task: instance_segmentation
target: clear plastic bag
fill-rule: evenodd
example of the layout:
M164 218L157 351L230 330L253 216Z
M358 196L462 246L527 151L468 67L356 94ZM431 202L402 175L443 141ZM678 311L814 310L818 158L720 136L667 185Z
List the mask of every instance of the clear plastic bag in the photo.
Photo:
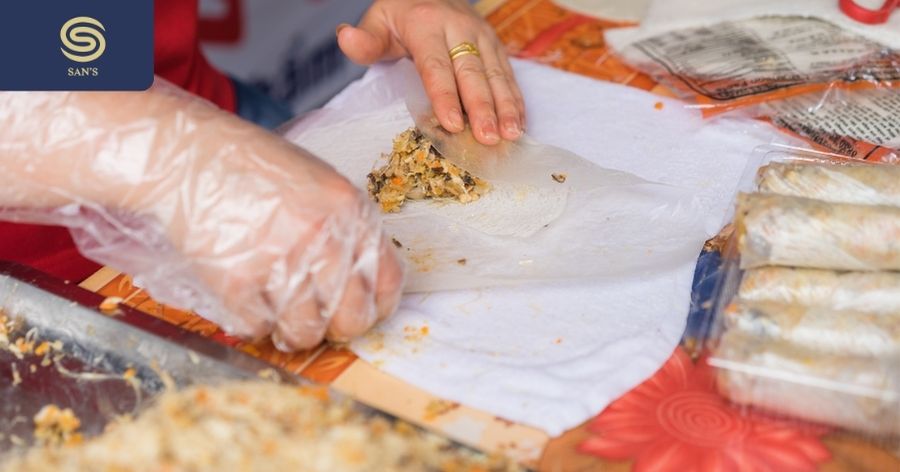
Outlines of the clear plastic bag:
M756 150L764 167L744 176L741 190L745 192L738 201L737 229L726 245L713 296L712 317L702 320L705 337L694 354L708 353L708 362L717 369L717 387L731 402L774 415L827 424L895 449L899 444L897 435L900 431L900 329L900 272L883 270L896 252L898 207L884 204L896 188L879 173L889 165L856 161L812 151L770 146Z
M366 174L382 163L378 156L390 150L391 138L418 122L423 133L433 138L436 147L447 159L491 183L492 190L473 203L463 205L454 202L408 201L399 212L383 215L385 231L397 241L411 268L406 288L410 292L446 290L592 277L628 277L676 266L695 257L705 237L700 207L687 189L649 182L631 174L604 168L560 148L540 144L528 138L490 148L477 144L469 132L449 136L432 123L417 76L410 65L402 99L385 90L385 103L367 111L328 108L283 130L288 138L325 159L362 189L366 187Z
M721 339L710 364L717 368L718 389L733 402L758 409L859 432L891 447L897 444L891 438L900 433L900 373L895 367L896 357L874 359L870 357L827 354L781 342L774 342L728 331Z
M732 112L769 121L787 133L806 139L819 149L855 158L889 162L900 159L900 125L896 119L900 106L900 51L873 40L874 32L864 37L861 33L816 17L776 14L799 9L785 5L769 5L769 16L759 16L767 7L746 3L732 7L735 12L726 12L724 6L708 4L707 9L717 10L718 20L680 19L681 28L659 20L635 32L624 31L620 38L613 32L612 44L627 63L652 76L662 84L708 116ZM809 14L824 14L828 9L819 4ZM652 7L659 11L670 9L670 5L657 4ZM691 4L691 8L699 8L702 2Z
M617 51L631 65L648 74L710 115L811 92L822 92L834 87L854 89L893 88L900 80L900 52L820 19L800 16L763 16L663 32L619 47Z
M805 139L820 149L853 158L892 163L900 162L900 120L896 119L900 111L900 90L895 81L893 87L886 86L869 89L851 90L840 87L832 87L823 92L814 92L780 100L771 100L746 110L742 114L766 119L782 130Z

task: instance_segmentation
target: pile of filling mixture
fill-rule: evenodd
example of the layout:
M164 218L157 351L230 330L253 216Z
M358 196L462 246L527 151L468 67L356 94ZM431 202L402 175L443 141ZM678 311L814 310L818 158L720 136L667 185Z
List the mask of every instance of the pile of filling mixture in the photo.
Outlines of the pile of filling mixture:
M51 440L0 466L2 472L36 472L115 471L119 472L202 471L218 472L241 471L355 472L409 471L488 472L521 470L517 465L498 457L489 457L457 447L445 439L417 430L402 422L396 423L360 412L345 402L329 400L322 388L289 386L257 381L211 386L199 386L163 394L154 405L135 418L114 421L101 436L81 441L66 441L78 422L68 417L62 423L50 417L67 416L64 411L46 411L34 419Z
M466 204L477 200L490 189L490 185L483 180L447 161L417 129L410 128L399 135L393 142L393 149L386 165L368 174L368 192L386 213L398 211L407 200L424 200L428 199L454 201Z

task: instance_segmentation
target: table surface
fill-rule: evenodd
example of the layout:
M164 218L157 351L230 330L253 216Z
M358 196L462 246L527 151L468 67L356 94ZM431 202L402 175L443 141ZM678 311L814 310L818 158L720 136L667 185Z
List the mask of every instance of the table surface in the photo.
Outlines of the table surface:
M292 355L279 352L269 343L248 344L226 335L217 326L193 314L159 305L140 289L132 285L130 278L105 267L80 285L103 295L123 297L125 303L169 322L251 354L267 362L352 395L369 404L483 450L503 452L543 471L696 470L710 471L763 470L883 471L900 469L900 458L894 453L861 438L827 428L744 414L716 393L711 367L690 355L709 310L705 309L720 262L717 240L709 242L698 260L688 326L683 342L655 375L629 392L591 420L557 438L549 438L543 432L434 396L383 373L346 350L325 345ZM627 24L600 20L565 10L548 0L484 0L476 6L494 27L502 41L519 57L534 60L574 73L668 95L653 79L628 67L611 54L604 41L603 30ZM450 428L462 420L482 425L482 433L470 437Z

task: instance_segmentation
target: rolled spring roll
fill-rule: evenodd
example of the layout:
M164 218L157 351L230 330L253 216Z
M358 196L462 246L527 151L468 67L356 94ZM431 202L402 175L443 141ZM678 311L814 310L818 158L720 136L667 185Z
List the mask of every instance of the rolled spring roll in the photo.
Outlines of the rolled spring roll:
M738 246L741 254L741 268L746 269L770 265L841 270L900 270L900 207L841 204L796 197L757 193L738 196L737 221Z
M769 302L844 310L881 313L900 313L900 272L841 272L826 270L777 267L765 267L745 271L738 292L739 299L744 302Z
M860 204L900 206L900 166L851 164L843 165L810 163L806 162L788 163L773 162L761 168L756 179L760 192L811 198L830 202Z
M724 311L723 322L728 331L737 331L760 338L786 342L808 349L837 354L884 356L900 354L900 314L882 314L853 311L841 311L824 308L812 308L771 303L763 304L731 303Z
M864 357L827 355L776 342L763 342L732 331L724 336L709 363L717 367L718 389L733 402L811 421L823 423L876 435L900 435L900 382L895 358L879 359Z

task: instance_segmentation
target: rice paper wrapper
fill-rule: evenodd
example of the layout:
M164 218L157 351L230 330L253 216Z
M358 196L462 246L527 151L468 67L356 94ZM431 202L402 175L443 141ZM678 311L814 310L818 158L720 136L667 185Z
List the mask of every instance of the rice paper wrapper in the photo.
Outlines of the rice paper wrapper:
M827 164L799 161L786 163L773 162L761 168L758 173L757 180L759 192L809 198L836 203L900 206L900 166L868 163L862 164Z
M741 268L746 269L769 265L840 270L874 271L883 270L900 270L900 207L830 203L812 199L758 193L739 195L736 219L738 244L741 255Z
M740 301L749 303L770 302L792 305L854 311L892 314L900 314L900 272L846 272L827 270L791 268L785 267L764 267L745 271L738 290Z
M629 173L607 169L563 149L539 143L526 136L517 142L488 147L477 144L469 131L451 136L435 125L412 64L401 62L393 67L407 68L398 87L371 84L371 108L356 106L322 110L282 130L284 136L330 163L356 186L365 191L367 174L385 162L382 156L390 153L393 137L418 122L421 130L447 160L490 182L492 190L469 205L446 201L407 201L399 212L382 215L385 231L397 241L410 269L406 292L420 292L463 289L569 279L627 277L674 268L696 253L696 241L704 239L702 206L694 200L693 193L678 187L650 182Z
M739 331L758 338L790 343L808 349L837 354L885 356L900 354L900 313L893 314L834 310L829 308L769 303L758 303L754 304L740 302L729 305L724 312L724 325L728 330Z

